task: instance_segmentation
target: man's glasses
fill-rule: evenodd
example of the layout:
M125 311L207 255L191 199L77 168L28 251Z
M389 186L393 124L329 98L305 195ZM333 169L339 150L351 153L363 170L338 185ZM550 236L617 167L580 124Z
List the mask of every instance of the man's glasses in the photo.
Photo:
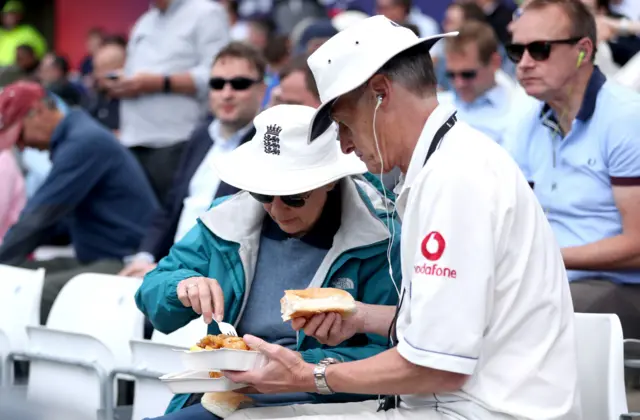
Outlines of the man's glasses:
M231 85L232 89L238 91L245 90L249 88L260 81L245 77L237 77L229 79L226 79L218 77L214 77L209 80L209 87L213 90L222 90L228 82Z
M467 81L475 79L477 76L477 70L465 70L457 72L448 70L445 72L447 78L452 80L458 77L462 79Z
M306 203L306 200L311 196L311 191L306 193L293 195L279 196L280 200L286 205L290 207L297 208L303 207ZM268 204L273 202L275 196L255 193L251 192L251 196L257 201L263 204Z
M515 44L517 43L510 44L505 47L507 55L511 61L517 64L522 60L525 51L527 51L533 60L538 61L544 61L548 59L550 55L553 45L564 44L574 45L584 37L575 37L573 38L556 40L540 41L536 41L526 44Z

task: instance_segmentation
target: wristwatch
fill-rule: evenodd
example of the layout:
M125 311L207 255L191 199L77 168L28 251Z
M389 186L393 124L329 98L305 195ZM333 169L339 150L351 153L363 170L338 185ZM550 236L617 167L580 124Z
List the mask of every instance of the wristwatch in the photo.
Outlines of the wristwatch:
M340 361L334 358L325 358L320 361L315 367L313 372L314 376L314 380L316 388L318 394L327 395L334 394L334 392L328 385L326 379L326 369L328 365L340 363Z

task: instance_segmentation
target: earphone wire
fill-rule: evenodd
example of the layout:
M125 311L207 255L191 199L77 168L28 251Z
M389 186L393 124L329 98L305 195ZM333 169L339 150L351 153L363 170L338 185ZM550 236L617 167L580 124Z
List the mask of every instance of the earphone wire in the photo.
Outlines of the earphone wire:
M389 275L399 297L400 295L400 290L397 283L394 278L392 261L391 260L391 253L395 237L395 226L394 219L396 212L396 205L393 206L393 213L390 215L388 204L389 199L387 197L386 192L386 188L383 181L384 169L384 164L377 137L376 130L376 123L377 113L382 101L382 96L377 96L377 103L374 110L372 125L375 144L381 166L380 173L380 180L382 188L385 209L387 224L391 231L391 237L388 244L387 253L387 259L389 266Z

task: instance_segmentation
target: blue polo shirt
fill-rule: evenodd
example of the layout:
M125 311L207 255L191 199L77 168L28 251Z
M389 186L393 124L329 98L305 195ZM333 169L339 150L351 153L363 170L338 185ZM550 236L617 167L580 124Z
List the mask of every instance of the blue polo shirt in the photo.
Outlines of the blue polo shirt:
M140 165L133 156L111 133L96 122L85 112L78 109L68 112L52 133L50 147L52 168L44 183L28 202L17 223L9 230L0 248L0 264L19 264L37 247L46 240L50 229L63 219L69 222L69 232L78 260L83 263L107 259L120 259L135 252L158 205L152 189Z
M520 136L508 148L533 187L553 229L561 247L572 247L590 244L622 233L621 217L614 200L612 186L640 185L640 95L606 80L604 76L596 66L589 81L581 107L569 133L563 136L556 116L549 106L543 103L533 107L522 120L517 122ZM569 281L591 278L605 278L617 283L640 284L640 270L598 271L568 270Z
M504 117L510 112L511 94L504 86L496 85L470 103L464 101L458 97L454 90L438 93L438 99L440 103L453 105L458 112L458 118L487 135L499 144L502 144L505 130L509 119Z

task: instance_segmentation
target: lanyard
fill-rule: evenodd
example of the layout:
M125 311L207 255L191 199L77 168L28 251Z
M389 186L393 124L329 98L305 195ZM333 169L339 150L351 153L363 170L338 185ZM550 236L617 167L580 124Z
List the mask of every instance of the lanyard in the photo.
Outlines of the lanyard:
M432 140L423 164L423 168L429 159L439 146L446 135L457 122L456 112L454 112L436 132ZM397 338L396 327L398 318L405 296L406 291L404 289L396 309L392 322L390 326L388 335L391 345L393 346L397 345ZM399 400L399 396L395 396L384 396L384 398L380 400L378 411L385 411L399 407L398 406Z

